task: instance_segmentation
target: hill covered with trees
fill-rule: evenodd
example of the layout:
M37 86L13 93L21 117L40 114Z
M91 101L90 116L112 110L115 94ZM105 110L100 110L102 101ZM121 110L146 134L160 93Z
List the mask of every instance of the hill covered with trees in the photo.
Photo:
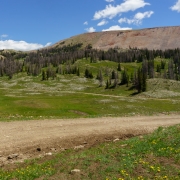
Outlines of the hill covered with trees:
M6 51L2 50L0 53L1 57L0 62L0 77L6 76L10 79L16 74L26 72L27 76L41 76L41 81L46 81L50 79L54 79L61 75L68 74L73 74L78 76L82 76L88 78L93 78L99 80L99 86L103 86L104 83L106 89L112 88L116 88L117 86L126 84L126 85L136 89L138 93L146 90L146 80L151 79L156 77L180 81L180 49L158 50L150 50L146 49L130 48L127 50L123 50L116 48L112 48L106 51L92 48L91 44L89 44L83 49L83 43L79 43L77 44L70 44L66 46L43 49L37 51L31 52L24 52ZM76 62L81 59L83 59L91 64L105 61L114 62L118 65L116 68L110 69L107 63L106 67L99 67L96 72L92 72L93 70L90 66L86 66L82 67ZM135 63L136 65L134 68L130 67L130 69L123 67L121 67L121 63Z

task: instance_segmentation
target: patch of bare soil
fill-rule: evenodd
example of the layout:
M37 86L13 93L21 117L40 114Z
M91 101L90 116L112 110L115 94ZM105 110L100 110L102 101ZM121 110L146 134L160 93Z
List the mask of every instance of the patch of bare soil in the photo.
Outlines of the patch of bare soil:
M55 153L67 149L72 148L77 149L90 147L101 142L110 141L117 139L121 139L149 133L151 132L160 126L167 126L174 125L180 123L180 115L160 115L162 116L138 117L122 117L110 118L112 117L100 118L76 119L70 119L62 120L64 119L54 120L37 120L27 121L5 122L0 122L0 166L18 161L23 161L28 158L41 157Z
M180 26L171 26L167 27L159 27L151 28L136 30L131 30L121 31L123 30L115 31L111 31L99 32L80 34L81 35L74 36L63 41L63 45L61 41L48 48L59 46L67 45L72 43L74 44L79 43L83 43L84 48L86 45L91 44L94 49L108 50L110 48L114 48L116 47L124 49L129 49L129 47L133 48L136 47L139 49L143 49L145 48L153 50L154 49L160 49L162 50L179 48L180 46Z

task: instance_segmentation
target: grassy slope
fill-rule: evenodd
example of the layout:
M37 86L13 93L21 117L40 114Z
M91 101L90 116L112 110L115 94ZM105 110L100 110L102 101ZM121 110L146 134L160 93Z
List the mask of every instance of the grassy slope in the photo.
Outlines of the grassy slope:
M117 63L107 61L103 61L95 63L91 63L84 59L76 62L76 64L80 69L81 74L80 77L73 75L59 75L55 80L41 81L41 75L37 77L32 77L22 73L14 76L13 79L9 80L5 77L0 77L0 120L16 120L58 118L67 118L103 116L128 116L140 114L143 115L149 115L163 113L179 113L180 107L180 82L169 80L163 80L159 78L148 80L148 91L144 93L134 96L130 95L136 91L134 90L129 90L130 87L120 86L114 89L105 89L105 83L108 78L105 74L106 69L110 70L117 69ZM99 87L99 82L95 79L88 79L84 78L84 71L87 66L93 73L95 78L100 68L103 73L104 84L103 87ZM134 67L137 68L142 64L136 63L121 63L122 69L126 68L129 74L134 72ZM160 63L157 59L156 63Z
M0 171L0 179L29 179L29 180L41 177L40 179L50 179L57 180L61 179L63 180L70 179L75 180L79 179L88 180L92 179L105 180L133 180L156 179L160 180L167 179L180 179L180 145L179 141L180 137L180 126L178 125L173 127L165 128L159 127L153 134L112 142L101 144L88 149L74 150L71 149L49 157L49 159L38 159L14 166L14 168L8 171L4 169ZM80 173L71 174L71 169L80 169Z
M125 86L120 86L115 89L110 89L106 90L104 87L99 87L99 82L94 79L88 79L84 78L84 71L87 66L93 73L95 77L101 67L102 68L104 81L109 77L104 75L107 68L111 69L117 69L117 63L106 61L94 63L84 60L80 60L75 63L80 67L81 74L80 77L73 75L59 75L55 80L41 81L41 76L37 77L32 77L22 73L14 76L10 81L6 77L0 78L0 120L19 120L57 118L69 118L103 116L128 116L140 114L141 115L149 115L163 113L180 113L180 83L176 81L166 80L159 78L148 80L148 88L147 92L134 96L130 95L136 91L134 91ZM70 150L64 152L45 159L32 160L24 164L17 165L9 171L5 170L0 170L0 179L33 179L41 177L40 179L105 179L109 180L136 179L180 179L180 175L179 168L180 168L179 159L180 148L179 143L180 136L179 132L180 126L165 129L159 128L155 133L142 138L137 137L123 141L115 142L111 142L87 149L78 151ZM129 74L134 71L134 67L138 68L142 64L134 63L121 63L123 69L127 69ZM81 173L73 175L69 172L75 168L81 169ZM157 64L161 62L157 59L155 62ZM160 73L155 75L160 77Z

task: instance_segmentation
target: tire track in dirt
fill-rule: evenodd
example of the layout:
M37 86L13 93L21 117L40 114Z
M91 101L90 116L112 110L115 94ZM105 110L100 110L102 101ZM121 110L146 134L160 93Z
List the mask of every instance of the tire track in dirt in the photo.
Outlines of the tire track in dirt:
M44 154L49 152L53 149L59 152L62 150L75 147L83 144L87 148L92 146L98 143L106 141L110 141L116 138L121 139L138 135L146 134L151 132L160 126L169 126L177 124L180 124L180 115L161 115L159 116L153 116L145 117L147 116L131 117L116 117L92 118L72 119L42 120L23 121L7 122L0 122L0 165L11 162L17 161L21 161L28 158L33 158ZM11 161L7 160L8 154L18 154L18 158ZM36 150L40 147L40 151Z

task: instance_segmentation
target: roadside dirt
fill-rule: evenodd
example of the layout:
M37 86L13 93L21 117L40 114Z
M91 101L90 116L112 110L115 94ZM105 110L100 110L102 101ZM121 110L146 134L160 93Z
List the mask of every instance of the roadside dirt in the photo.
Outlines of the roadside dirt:
M121 139L132 137L138 135L146 134L151 132L160 126L168 126L178 124L180 123L180 115L159 115L161 116L139 117L119 117L113 118L109 117L105 118L72 119L44 120L21 121L11 122L0 122L0 166L18 161L23 161L26 159L37 157L43 157L52 153L59 152L71 148L77 148L90 147L101 142L110 141L118 138Z

